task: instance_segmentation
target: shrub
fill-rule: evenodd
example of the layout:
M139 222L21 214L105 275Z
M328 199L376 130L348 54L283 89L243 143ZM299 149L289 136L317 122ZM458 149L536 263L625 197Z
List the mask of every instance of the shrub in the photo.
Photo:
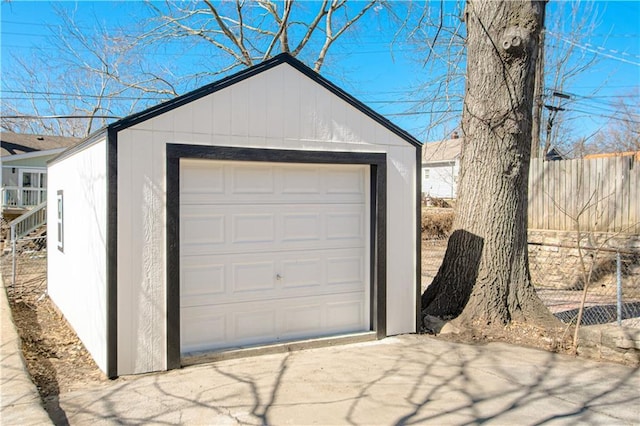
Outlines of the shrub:
M434 208L428 207L422 209L422 219L421 223L422 239L428 240L431 239L443 239L448 238L453 224L454 212L452 208Z

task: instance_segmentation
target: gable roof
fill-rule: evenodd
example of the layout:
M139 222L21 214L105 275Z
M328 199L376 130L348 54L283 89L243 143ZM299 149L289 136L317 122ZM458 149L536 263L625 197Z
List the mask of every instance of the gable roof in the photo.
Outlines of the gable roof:
M566 158L565 157L557 148L553 147L553 148L549 149L545 155L545 157L544 157L546 161L554 161L563 160Z
M104 138L111 131L120 131L211 94L263 72L285 63L291 66L351 105L401 138L417 148L422 147L422 143L410 134L393 123L322 76L288 53L282 53L261 63L182 95L142 111L123 118L114 122L92 134L82 143L72 149L68 150L52 161L57 161Z
M288 53L282 53L263 62L220 80L168 101L117 121L107 127L112 129L120 130L141 122L220 90L284 63L288 64L354 107L414 146L421 147L421 143L410 134L393 123L322 76Z
M454 138L436 142L424 143L422 150L422 164L450 161L454 161L460 157L463 138Z
M81 141L81 138L58 136L27 134L8 132L0 132L1 148L1 153L2 157L20 155L33 152L53 150L63 148L68 148L75 145Z

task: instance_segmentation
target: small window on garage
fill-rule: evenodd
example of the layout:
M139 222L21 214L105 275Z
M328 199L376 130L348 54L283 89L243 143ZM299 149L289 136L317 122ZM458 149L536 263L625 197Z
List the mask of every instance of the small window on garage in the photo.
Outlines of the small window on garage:
M64 209L63 205L64 203L63 194L63 190L59 190L57 193L57 246L59 250L63 252L64 246Z

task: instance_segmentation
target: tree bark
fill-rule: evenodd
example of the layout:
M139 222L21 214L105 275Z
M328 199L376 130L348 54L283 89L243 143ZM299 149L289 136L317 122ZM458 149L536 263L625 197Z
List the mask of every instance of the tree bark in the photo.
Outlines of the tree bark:
M541 23L542 27L538 34L537 59L536 59L534 80L534 93L532 123L532 132L531 155L534 158L544 158L546 154L540 148L540 137L543 106L544 78L544 66L545 68L544 53L545 38L544 25L547 0L539 3L541 11Z
M551 315L536 295L529 276L527 242L528 171L531 152L531 128L535 68L539 36L542 26L542 5L535 1L494 1L468 0L466 4L467 44L467 81L462 122L463 142L456 218L443 262L433 282L422 295L423 314L449 319L456 318L459 324L505 324L513 320L538 322L551 320Z

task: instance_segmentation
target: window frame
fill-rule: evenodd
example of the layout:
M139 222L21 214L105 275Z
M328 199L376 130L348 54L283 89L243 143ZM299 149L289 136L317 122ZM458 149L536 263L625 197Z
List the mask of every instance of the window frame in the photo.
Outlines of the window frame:
M63 190L58 190L57 193L57 246L58 250L64 253L64 197Z

